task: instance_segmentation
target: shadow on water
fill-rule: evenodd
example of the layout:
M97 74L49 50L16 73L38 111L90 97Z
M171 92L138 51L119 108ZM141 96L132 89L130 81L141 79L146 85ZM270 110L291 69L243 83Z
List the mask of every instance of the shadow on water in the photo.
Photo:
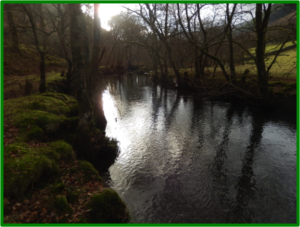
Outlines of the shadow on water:
M294 113L286 113L254 107L243 104L218 102L200 101L174 90L167 90L151 83L150 79L144 76L126 76L119 80L113 80L109 82L108 89L104 95L105 112L108 122L106 132L108 136L115 138L119 141L120 155L116 161L109 169L110 178L107 183L112 187L117 190L130 209L133 223L296 223L296 173L297 168L296 135L296 117Z

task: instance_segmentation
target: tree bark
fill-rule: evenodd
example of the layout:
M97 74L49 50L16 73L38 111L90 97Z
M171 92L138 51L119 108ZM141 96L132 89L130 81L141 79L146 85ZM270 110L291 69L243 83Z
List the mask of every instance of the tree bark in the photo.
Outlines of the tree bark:
M266 38L266 31L269 19L269 17L271 13L271 5L273 4L268 4L267 9L261 9L263 8L263 4L256 4L256 16L255 20L256 38L256 57L255 61L257 70L258 79L260 92L263 99L266 99L268 94L268 73L266 69L264 56L265 52ZM263 15L263 10L264 12L264 18Z
M40 57L40 82L39 91L41 92L45 92L46 90L46 85L45 68L45 45L43 45L43 49L40 48L40 43L37 35L35 22L30 8L28 7L30 6L25 6L25 4L22 4L22 6L28 17L31 25L35 42L36 48L39 53Z
M12 39L12 45L15 50L21 55L22 55L22 54L19 48L19 44L17 32L15 24L13 18L13 16L11 8L11 4L7 4L7 15L9 27L11 31Z
M236 75L234 61L233 43L232 30L232 19L235 12L235 11L237 4L234 4L231 14L229 12L229 5L227 2L226 7L227 25L227 36L229 44L229 63L231 75L231 82L232 80L233 84L236 84Z
M104 112L103 107L102 94L105 88L105 82L103 77L99 69L99 65L105 51L105 49L102 50L102 54L101 51L100 41L101 35L101 28L99 14L99 4L94 4L94 23L93 44L93 48L91 62L91 71L89 77L89 82L87 85L90 95L92 101L93 99L94 108L97 109L97 115L96 122L97 128L98 128L104 131L106 127L107 123ZM97 84L101 84L98 87L100 90L97 97L93 97L96 85Z

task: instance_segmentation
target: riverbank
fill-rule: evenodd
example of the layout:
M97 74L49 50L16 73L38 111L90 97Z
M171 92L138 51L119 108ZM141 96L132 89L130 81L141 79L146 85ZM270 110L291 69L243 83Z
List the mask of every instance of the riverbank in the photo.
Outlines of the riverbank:
M26 76L18 79L24 80L24 86L19 86L16 98L9 97L4 102L4 150L3 154L4 166L4 223L126 223L130 219L126 206L116 192L103 186L99 173L92 164L84 160L77 160L75 150L72 146L75 137L78 119L78 105L76 100L72 97L62 93L55 93L63 90L64 78L58 73L52 72L52 76L47 85L47 90L53 92L34 93L34 86L30 86L30 95L26 95ZM117 145L104 136L101 140L103 149ZM23 82L13 80L16 85ZM30 77L38 79L37 75ZM11 94L12 89L5 94Z
M175 79L175 75L170 75L163 80L160 76L155 77L150 75L151 78L154 83L168 89L174 89L188 93L199 99L206 100L220 100L225 101L246 102L253 105L262 106L269 108L285 108L291 110L296 110L297 104L297 78L274 77L270 77L268 82L269 90L268 98L265 100L261 99L259 93L259 88L254 75L249 75L246 77L242 75L237 75L236 84L231 84L221 77L222 75L213 76L209 74L205 74L201 80L195 80L192 74L186 73L185 77L179 82Z

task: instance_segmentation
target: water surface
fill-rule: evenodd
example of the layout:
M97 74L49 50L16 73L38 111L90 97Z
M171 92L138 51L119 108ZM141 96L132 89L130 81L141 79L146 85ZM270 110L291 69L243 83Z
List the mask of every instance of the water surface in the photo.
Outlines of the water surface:
M296 134L296 114L285 111L271 111L245 105L221 102L201 101L187 95L182 95L175 90L167 90L155 85L145 76L132 76L123 76L122 80L111 81L103 97L105 114L108 122L106 130L107 136L118 139L120 148L120 154L115 163L110 167L108 184L117 191L130 209L133 223L292 223L296 223L296 171L297 167Z

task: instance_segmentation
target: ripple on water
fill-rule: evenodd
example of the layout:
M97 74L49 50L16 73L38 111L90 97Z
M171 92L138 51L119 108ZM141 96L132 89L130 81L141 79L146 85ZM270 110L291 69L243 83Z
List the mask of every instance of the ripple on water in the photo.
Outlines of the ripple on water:
M236 105L229 103L202 101L196 100L191 97L181 96L177 91L165 90L151 84L146 77L138 77L137 80L124 79L122 83L114 82L110 85L111 89L105 92L103 97L105 113L108 121L106 132L108 136L116 138L119 142L120 154L114 165L109 169L111 179L109 183L122 197L131 211L132 222L137 223L218 223L222 222L277 223L291 223L296 222L296 172L297 168L296 129L296 121L291 118L244 105Z

